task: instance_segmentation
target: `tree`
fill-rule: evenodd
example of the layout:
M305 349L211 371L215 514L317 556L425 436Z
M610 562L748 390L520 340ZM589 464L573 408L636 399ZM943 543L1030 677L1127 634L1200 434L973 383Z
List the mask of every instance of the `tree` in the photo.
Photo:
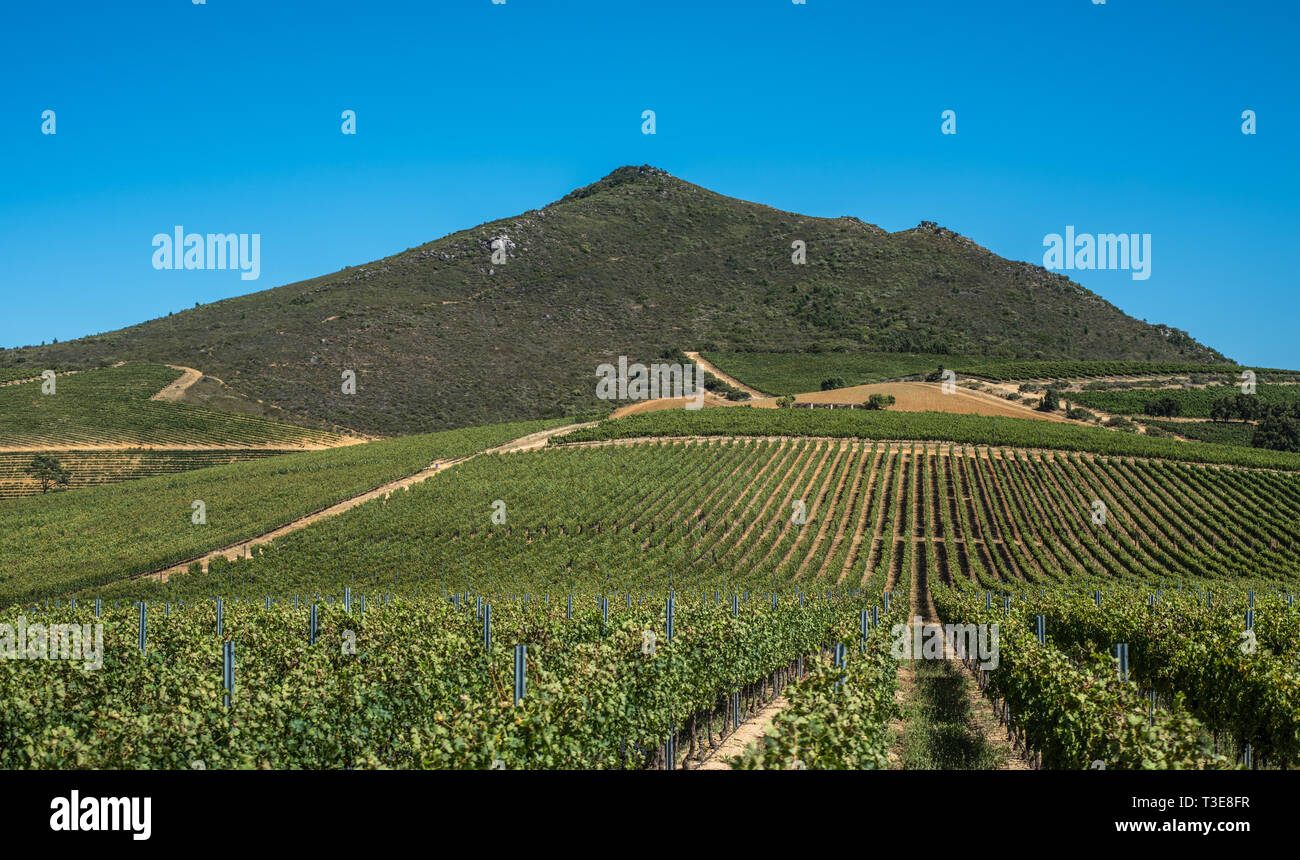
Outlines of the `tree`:
M71 474L57 459L50 455L38 454L24 471L40 482L42 494L47 493L51 486L60 487L69 487Z
M882 410L894 404L896 400L895 395L890 395L877 393L873 393L863 405L865 409L878 410Z
M792 395L785 395L777 399L776 404L778 408L791 408L795 402L795 397Z
M1254 430L1251 443L1253 447L1295 452L1300 451L1300 420L1284 411L1272 412L1259 420Z
M1148 402L1144 405L1144 413L1148 415L1159 417L1173 417L1178 416L1181 410L1180 405L1173 397L1168 396L1164 396Z
M1254 395L1238 394L1234 398L1234 406L1236 414L1245 422L1259 417L1259 405L1258 401Z
M821 383L821 391L832 390L847 387L846 381L841 377L832 377L823 380Z
M1056 390L1049 388L1045 392L1038 408L1039 411L1056 411L1059 407L1059 397Z
M1211 407L1210 412L1211 421L1228 421L1236 415L1236 406L1234 398L1230 396L1216 398Z

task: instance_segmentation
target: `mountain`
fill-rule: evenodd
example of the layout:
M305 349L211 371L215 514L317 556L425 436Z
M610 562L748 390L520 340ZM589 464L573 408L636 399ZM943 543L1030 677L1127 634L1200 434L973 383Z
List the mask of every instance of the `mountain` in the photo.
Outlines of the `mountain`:
M723 196L648 166L625 166L545 207L459 232L365 265L176 313L117 331L65 343L0 351L0 372L17 367L71 369L137 360L193 366L300 422L392 434L603 409L594 396L596 365L624 355L647 361L671 349L827 350L849 349L1085 359L1222 360L1221 356L1181 331L1136 320L1067 278L1027 263L1009 261L932 222L893 234L852 217L813 218ZM807 242L807 264L793 265L791 245L796 239ZM357 394L341 394L341 373L356 371ZM492 263L494 242L504 247L505 264Z

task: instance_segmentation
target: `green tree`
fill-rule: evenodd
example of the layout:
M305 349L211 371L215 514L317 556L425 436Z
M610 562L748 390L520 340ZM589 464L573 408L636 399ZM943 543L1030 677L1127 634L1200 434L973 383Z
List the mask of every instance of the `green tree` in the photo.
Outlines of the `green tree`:
M1059 396L1056 390L1049 388L1045 392L1038 408L1039 411L1056 411L1059 407Z
M868 400L863 404L864 408L875 410L882 410L894 404L896 399L893 395L875 393L870 395Z
M69 487L71 474L55 457L43 454L38 454L24 471L40 482L42 494L47 493L51 487Z
M1278 411L1269 414L1260 419L1254 430L1251 443L1253 447L1292 452L1300 451L1300 421L1293 415Z
M1258 418L1260 414L1259 403L1254 395L1238 394L1234 398L1234 406L1236 414L1240 417L1243 422Z
M1173 397L1165 396L1147 402L1144 406L1143 410L1145 414L1158 417L1173 417L1178 416L1181 410L1180 405Z
M1223 396L1216 399L1213 403L1210 410L1210 416L1213 421L1228 421L1237 414L1236 409L1236 404L1234 398L1230 396Z

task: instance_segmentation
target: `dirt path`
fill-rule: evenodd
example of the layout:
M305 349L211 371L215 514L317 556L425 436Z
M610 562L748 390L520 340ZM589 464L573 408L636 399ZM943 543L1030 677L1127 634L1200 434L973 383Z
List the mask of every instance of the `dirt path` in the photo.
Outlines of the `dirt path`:
M905 717L892 723L894 738L889 755L891 768L985 769L994 766L1000 770L1028 770L1029 765L1012 746L991 705L980 692L971 674L955 655L950 642L944 641L944 661L905 660L900 667L898 697ZM913 580L909 626L940 624L926 575Z
M196 369L188 367L175 365L166 365L175 370L182 371L182 376L152 396L150 400L156 401L179 402L190 387L202 378L203 373Z
M788 703L784 696L778 696L726 738L720 747L704 759L694 770L729 770L731 760L740 756L750 744L762 738L767 728L779 713L788 708Z
M133 576L132 579L156 579L166 582L170 575L186 572L194 562L199 562L205 572L210 562L218 558L230 560L251 555L253 547L266 544L282 536L301 529L323 519L335 516L371 500L405 489L430 477L483 454L506 453L533 450L544 447L550 438L585 427L592 426L593 422L552 428L521 437L492 448L452 460L436 460L419 472L387 483L291 521L272 530L166 567Z
M749 394L754 399L770 399L771 396L750 387L722 371L718 367L707 360L702 358L699 352L685 351L687 358L696 363L704 370L724 382Z

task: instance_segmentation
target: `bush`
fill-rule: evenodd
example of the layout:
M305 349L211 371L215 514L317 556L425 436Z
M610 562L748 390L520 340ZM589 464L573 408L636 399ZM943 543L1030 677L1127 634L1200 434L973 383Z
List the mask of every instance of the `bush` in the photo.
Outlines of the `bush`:
M778 408L791 408L795 402L795 397L792 395L787 395L777 398L776 404Z
M831 377L821 381L821 390L825 391L839 389L847 387L847 383L843 377Z
M865 409L879 410L884 409L894 404L897 399L892 395L875 393L870 395L869 398L863 405Z
M1055 411L1059 408L1059 396L1056 390L1052 388L1049 388L1045 391L1037 410L1046 412Z

